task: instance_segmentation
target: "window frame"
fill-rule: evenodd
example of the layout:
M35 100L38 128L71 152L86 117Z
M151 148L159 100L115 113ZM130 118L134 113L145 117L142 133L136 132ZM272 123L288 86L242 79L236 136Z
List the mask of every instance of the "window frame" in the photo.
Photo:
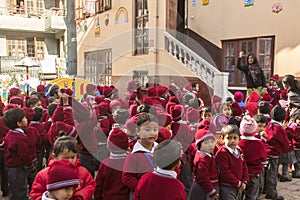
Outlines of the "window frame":
M36 37L23 37L11 36L7 36L6 40L7 54L8 56L21 57L25 57L26 55L37 58L41 60L43 60L45 56L45 40L44 38ZM28 55L28 44L29 40L31 43L33 38L34 48L34 56ZM15 55L10 55L10 46L9 48L10 42L13 42L15 47ZM42 55L38 57L38 53L37 48L38 42L42 42ZM24 50L21 55L18 54L20 54L19 50L20 51L19 44L22 44ZM22 43L19 42L22 41Z
M134 48L133 55L144 55L149 54L149 29L147 23L149 23L149 12L148 1L146 0L135 0L134 13ZM138 46L138 38L141 42L141 46L139 49ZM138 27L138 21L141 21L142 26ZM141 9L138 9L138 4L141 3Z
M98 84L107 85L111 85L112 81L112 49L110 48L111 49L106 49L94 51L84 52L84 79L88 80L93 83Z
M243 50L247 56L250 52L256 53L259 62L260 68L261 66L263 70L265 75L266 81L270 78L271 74L273 74L274 66L274 50L275 36L263 36L265 37L246 38L230 40L223 40L222 43L222 62L221 71L228 72L229 72L229 78L228 83L229 87L246 87L246 82L244 73L239 70L236 68L239 55L239 52ZM234 58L234 68L229 70L226 67L226 60L227 56L226 51L226 45L229 44L234 44L235 46L235 51L233 56L232 54L232 58ZM259 43L262 41L269 41L270 43L269 50L266 54L266 47L262 52L260 48ZM269 65L267 68L265 65L265 58L263 63L260 59L259 56L264 58L268 57L269 59ZM230 78L233 74L235 76L233 77L234 83L230 82ZM251 49L250 45L252 42L252 49ZM244 61L243 59L242 62Z

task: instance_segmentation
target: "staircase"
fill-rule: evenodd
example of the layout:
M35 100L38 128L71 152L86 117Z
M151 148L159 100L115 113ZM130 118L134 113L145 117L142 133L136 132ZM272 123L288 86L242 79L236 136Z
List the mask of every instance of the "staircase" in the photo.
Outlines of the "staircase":
M192 50L169 33L164 31L165 41L165 50L175 59L202 81L208 86L213 89L213 95L219 95L223 100L228 97L232 97L232 93L228 92L228 79L229 73L220 71L214 66L197 54Z

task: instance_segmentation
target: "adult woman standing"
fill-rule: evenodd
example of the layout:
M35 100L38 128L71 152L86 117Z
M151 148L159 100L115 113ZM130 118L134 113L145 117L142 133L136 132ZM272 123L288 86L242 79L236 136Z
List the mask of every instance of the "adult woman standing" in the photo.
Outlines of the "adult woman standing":
M296 117L300 112L300 87L299 87L297 79L292 75L286 75L282 80L284 87L287 90L288 94L287 93L288 99L288 104L290 121L294 121Z
M267 92L266 87L266 83L264 74L261 68L258 63L256 56L254 53L250 53L246 58L246 64L244 65L242 65L242 57L244 56L244 52L242 50L239 54L239 56L237 64L237 68L245 73L246 80L247 84L247 88L248 94L249 96L251 92L254 91L258 92L259 94L263 94Z

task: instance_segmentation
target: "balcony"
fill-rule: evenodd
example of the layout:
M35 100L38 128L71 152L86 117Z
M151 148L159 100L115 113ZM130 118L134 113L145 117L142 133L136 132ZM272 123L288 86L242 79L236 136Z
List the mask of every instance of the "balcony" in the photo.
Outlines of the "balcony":
M19 8L18 6L11 4L10 6L0 7L0 30L10 30L27 31L44 32L45 30L45 20L43 19L45 11L41 10L34 10L30 8Z
M54 8L52 8L48 10L45 17L45 30L46 32L57 33L57 32L66 30L65 18L65 14L64 9Z

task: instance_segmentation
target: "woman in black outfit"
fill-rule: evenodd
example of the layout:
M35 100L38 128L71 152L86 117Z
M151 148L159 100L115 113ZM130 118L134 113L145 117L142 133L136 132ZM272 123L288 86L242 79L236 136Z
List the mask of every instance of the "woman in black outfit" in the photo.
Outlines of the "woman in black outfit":
M258 92L259 94L263 94L267 92L266 89L266 82L264 74L261 68L258 63L256 56L254 53L250 53L246 58L246 65L242 65L242 63L241 61L244 56L244 54L242 50L239 54L239 58L237 64L237 68L245 73L246 80L247 84L247 91L249 96L251 92L254 91Z

